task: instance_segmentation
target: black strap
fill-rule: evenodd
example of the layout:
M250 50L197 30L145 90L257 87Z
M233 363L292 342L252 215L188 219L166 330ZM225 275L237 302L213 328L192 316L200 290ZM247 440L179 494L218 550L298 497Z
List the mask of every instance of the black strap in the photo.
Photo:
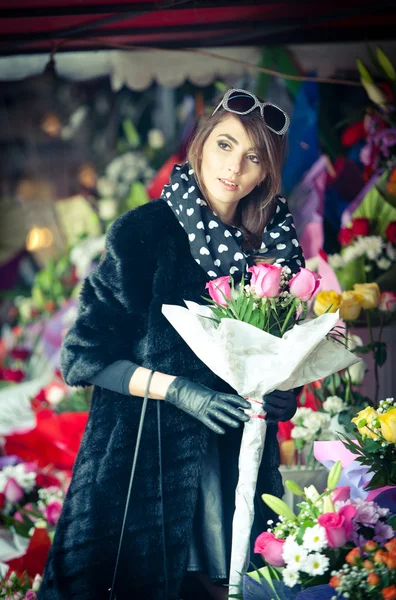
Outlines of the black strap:
M148 379L143 402L142 407L136 443L133 460L127 496L123 520L115 565L112 583L110 590L109 600L115 600L114 591L115 584L123 539L126 523L127 515L129 507L132 488L140 444L144 421L148 400L149 390L154 371L151 371Z

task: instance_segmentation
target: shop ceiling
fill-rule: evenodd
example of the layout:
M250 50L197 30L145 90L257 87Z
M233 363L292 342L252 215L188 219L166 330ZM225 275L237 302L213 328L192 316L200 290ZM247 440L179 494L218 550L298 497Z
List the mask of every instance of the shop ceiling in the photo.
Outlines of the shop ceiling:
M396 1L337 0L310 2L295 1L282 3L224 0L213 2L202 0L187 0L143 1L119 0L112 2L104 0L0 0L0 56L80 50L94 50L114 48L166 48L173 49L233 46L251 46L330 43L353 41L394 40L396 28Z

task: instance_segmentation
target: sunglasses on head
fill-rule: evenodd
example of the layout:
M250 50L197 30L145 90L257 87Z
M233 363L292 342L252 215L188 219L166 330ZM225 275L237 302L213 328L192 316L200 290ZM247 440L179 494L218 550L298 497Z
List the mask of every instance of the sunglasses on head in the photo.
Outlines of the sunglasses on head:
M269 102L260 102L255 95L245 90L239 89L232 89L227 91L223 98L212 114L212 116L222 107L229 112L242 115L248 114L257 108L259 108L262 117L268 128L274 133L278 135L282 135L286 133L290 123L290 118L283 110L274 104Z

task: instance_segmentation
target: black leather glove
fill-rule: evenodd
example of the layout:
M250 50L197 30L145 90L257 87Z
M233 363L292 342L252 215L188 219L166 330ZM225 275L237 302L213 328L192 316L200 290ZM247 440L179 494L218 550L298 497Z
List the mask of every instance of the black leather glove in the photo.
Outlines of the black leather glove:
M180 409L199 420L216 433L221 434L225 434L225 429L218 423L237 428L242 421L248 421L250 417L245 414L241 409L250 408L251 406L249 402L237 395L228 394L214 391L208 388L183 377L176 377L169 387L164 400L173 404Z
M284 391L276 390L268 394L263 397L264 402L263 407L267 414L267 422L270 424L280 421L284 422L290 420L294 415L297 409L297 403L296 394L294 390Z

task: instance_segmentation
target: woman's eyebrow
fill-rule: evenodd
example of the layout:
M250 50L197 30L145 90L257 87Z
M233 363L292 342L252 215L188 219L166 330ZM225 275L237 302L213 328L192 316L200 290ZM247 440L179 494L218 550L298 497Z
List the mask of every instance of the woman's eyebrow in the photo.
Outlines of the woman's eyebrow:
M235 144L238 145L239 145L239 142L234 138L231 135L227 134L220 134L216 137L225 137ZM246 151L251 151L256 149L252 146Z

